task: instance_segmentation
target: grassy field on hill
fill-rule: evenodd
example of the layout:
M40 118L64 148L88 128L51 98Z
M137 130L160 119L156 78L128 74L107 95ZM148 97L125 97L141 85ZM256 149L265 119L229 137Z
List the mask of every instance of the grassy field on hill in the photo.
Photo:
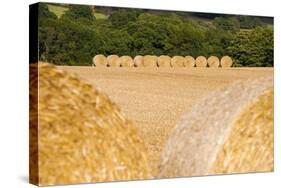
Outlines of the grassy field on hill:
M52 12L59 18L69 9L67 8L62 6L56 5L48 4L48 8L50 12Z
M59 18L68 10L70 9L64 6L58 5L48 4L48 8L50 12L52 12ZM96 19L107 19L108 17L108 15L94 11L94 8L93 11L93 15L94 15Z

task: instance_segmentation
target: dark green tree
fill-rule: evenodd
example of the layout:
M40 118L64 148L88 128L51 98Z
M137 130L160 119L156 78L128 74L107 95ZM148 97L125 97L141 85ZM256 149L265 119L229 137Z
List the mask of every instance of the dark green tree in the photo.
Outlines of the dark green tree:
M47 4L43 3L39 3L38 10L38 14L39 22L42 21L46 20L47 19L55 19L58 17L55 14L49 11Z
M80 22L74 22L70 20L66 19L59 19L57 20L49 20L39 27L39 56L40 60L45 61L56 64L77 65L91 65L92 61L92 57L96 54L100 52L100 41L95 32L87 26L82 25Z
M258 17L248 16L239 16L240 28L245 29L252 29L258 26L262 26L262 24L261 19L257 18Z
M212 28L211 28L207 30L205 34L204 50L204 54L205 56L209 56L214 55L220 57L228 53L227 48L228 47L230 46L231 41L233 38L233 33L229 31L224 31L220 29Z
M95 20L95 18L93 14L93 10L92 10L91 6L85 5L71 5L70 4L69 9L63 16L63 18L67 18L73 20L77 20L87 22Z
M116 11L115 11L109 16L109 20L111 21L113 27L117 27L118 28L122 27L126 25L130 22L132 22L136 21L138 17L141 12L140 10L134 9L120 9Z
M268 66L273 66L273 29L270 27L258 27L254 29L247 31L241 31L237 33L232 41L230 46L228 49L232 56L235 60L235 65L238 66L253 66L257 67Z
M98 32L98 35L101 42L102 40L100 47L101 53L105 54L106 55L114 54L121 55L133 55L132 52L132 46L131 48L132 42L132 37L128 34L126 30L115 30L104 28L103 30Z
M128 33L133 37L133 48L134 54L149 54L160 55L164 54L173 55L183 55L188 54L193 55L200 54L202 43L203 37L203 33L200 28L193 23L188 21L183 21L179 16L175 15L156 15L148 13L144 13L139 16L137 21L133 23L128 24L127 29Z
M230 16L226 16L228 17L218 17L214 19L214 25L215 25L217 29L221 29L223 31L239 31L240 27L240 25L239 21L236 17Z

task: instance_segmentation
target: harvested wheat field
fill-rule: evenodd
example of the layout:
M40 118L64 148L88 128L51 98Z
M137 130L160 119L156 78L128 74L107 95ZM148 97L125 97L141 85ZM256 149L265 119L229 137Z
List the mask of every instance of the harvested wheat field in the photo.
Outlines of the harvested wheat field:
M142 139L146 142L148 149L148 157L154 176L158 176L158 172L160 163L162 148L163 148L171 130L175 127L181 116L186 112L191 109L192 105L205 96L215 90L228 85L238 80L255 79L262 77L273 75L273 68L236 68L214 69L194 69L180 68L176 69L170 68L153 69L135 68L128 68L124 67L119 69L92 67L78 67L60 66L59 68L72 73L76 73L82 79L94 85L100 90L108 95L110 99L118 105L126 116L133 121L139 132Z

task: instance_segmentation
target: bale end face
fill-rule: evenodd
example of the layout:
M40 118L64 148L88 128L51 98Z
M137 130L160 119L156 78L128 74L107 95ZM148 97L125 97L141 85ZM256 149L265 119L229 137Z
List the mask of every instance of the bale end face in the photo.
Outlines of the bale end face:
M135 55L134 62L134 66L137 67L143 67L144 66L143 61L143 56L139 55L137 55L136 57Z
M151 55L146 55L145 57L144 55L143 62L143 66L146 67L152 68L153 67L157 67L157 58L158 60L157 56Z
M198 56L196 59L196 63L195 61L196 67L198 67L202 68L207 67L207 59L203 56Z
M222 68L228 68L232 66L233 64L232 58L229 56L223 56L220 62Z
M107 59L104 55L100 54L96 55L93 59L93 65L97 67L106 67L107 65Z
M120 66L123 67L133 67L134 65L133 59L129 56L122 56L118 59L120 62Z
M271 88L259 97L255 102L251 104L242 112L241 112L234 123L233 128L229 134L224 144L221 148L217 157L210 170L211 175L212 174L245 173L246 172L260 172L273 171L273 147L274 143L273 141L274 137L273 132L274 134L273 115L274 115L273 108L273 89Z
M107 58L108 66L111 67L120 67L120 62L118 60L119 56L117 55L109 55Z
M171 67L171 57L164 55L162 55L158 57L157 61L158 67Z
M184 67L185 61L186 61L184 57L180 56L174 56L171 60L171 66L174 67Z
M210 56L207 60L207 62L208 66L214 68L218 68L220 64L219 58L215 56Z
M160 177L197 176L228 173L242 173L253 172L272 171L273 167L273 84L272 77L254 80L237 82L212 93L196 103L190 111L184 115L169 137L166 145L163 150L162 161L160 168Z
M190 68L194 67L195 65L195 59L191 56L186 56L185 59L184 66Z

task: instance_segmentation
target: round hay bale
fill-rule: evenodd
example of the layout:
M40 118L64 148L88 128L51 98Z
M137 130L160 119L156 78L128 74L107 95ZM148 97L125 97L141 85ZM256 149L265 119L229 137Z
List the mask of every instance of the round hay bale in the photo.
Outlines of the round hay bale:
M229 56L223 56L220 62L222 68L227 68L232 66L233 62L231 57Z
M143 59L143 63L144 67L157 67L157 58L158 60L157 56L151 55L145 55Z
M120 62L120 66L123 67L133 67L134 66L133 59L129 56L122 56L117 60Z
M218 68L220 64L220 61L218 57L214 56L210 56L207 61L209 67Z
M137 55L136 57L135 55L134 61L134 65L137 67L143 67L144 66L143 63L143 56L139 55Z
M38 152L39 156L39 185L71 184L95 182L116 181L151 178L149 169L147 163L147 157L145 145L138 135L137 131L132 122L125 118L116 105L110 101L108 97L95 89L93 86L84 82L75 76L57 69L56 67L45 63L39 63L39 89L38 108L39 118L37 126L39 126L38 138L39 147ZM30 74L36 74L35 70ZM31 97L37 93L31 93Z
M173 56L171 60L171 66L174 67L184 67L185 61L186 61L184 57L180 56Z
M196 67L207 67L207 59L203 56L199 56L196 58L196 62L195 60Z
M117 55L109 55L107 58L107 60L109 67L120 67L120 62L116 60L120 57Z
M195 59L191 56L186 56L185 59L184 66L187 67L191 68L195 66Z
M104 55L100 54L96 55L93 59L93 65L97 67L106 67L107 65L107 59Z
M157 62L158 66L161 67L171 67L171 57L164 55L162 55L158 57Z
M214 174L242 173L251 172L273 171L273 79L271 77L251 81L237 82L211 94L200 101L191 108L190 112L184 115L179 123L173 130L163 151L162 162L160 168L160 177L198 176Z

